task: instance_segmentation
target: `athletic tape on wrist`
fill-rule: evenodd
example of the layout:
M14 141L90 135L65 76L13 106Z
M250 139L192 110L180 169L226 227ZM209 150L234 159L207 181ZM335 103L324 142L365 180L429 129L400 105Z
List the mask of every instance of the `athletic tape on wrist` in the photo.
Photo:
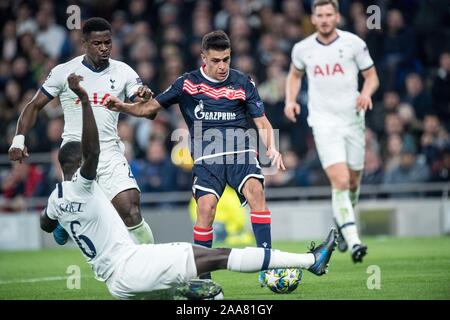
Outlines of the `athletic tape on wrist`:
M10 149L13 148L17 148L21 150L24 150L24 145L25 139L24 135L18 135L14 136Z

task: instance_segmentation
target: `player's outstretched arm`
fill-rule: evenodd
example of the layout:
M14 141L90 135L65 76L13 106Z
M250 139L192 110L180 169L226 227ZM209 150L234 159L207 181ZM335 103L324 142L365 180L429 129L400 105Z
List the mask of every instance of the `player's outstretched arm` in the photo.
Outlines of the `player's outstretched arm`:
M80 82L84 78L73 73L69 75L68 80L69 87L80 99L82 107L82 151L84 161L81 167L80 171L83 177L89 180L95 179L100 151L99 136L93 112L88 95L84 88L80 86Z
M286 170L281 155L278 151L275 144L274 132L272 127L269 121L265 115L257 118L253 118L255 124L259 131L259 135L263 141L267 149L267 153L266 154L269 159L271 159L272 165L276 166L278 170Z
M41 109L50 101L48 97L39 90L35 95L30 102L28 102L21 113L17 123L16 131L16 135L13 139L11 146L9 150L9 159L12 161L21 161L29 156L25 144L25 136L31 129L35 125L38 114Z
M162 107L155 99L151 99L147 101L143 101L135 103L127 103L123 102L118 98L113 96L109 96L105 102L105 106L109 109L115 111L122 112L134 116L139 117L154 118L158 112Z
M299 104L298 104L296 100L301 86L301 80L304 74L304 71L298 70L292 63L287 77L285 95L285 105L284 112L286 117L292 122L296 122L296 116L301 113L301 108Z

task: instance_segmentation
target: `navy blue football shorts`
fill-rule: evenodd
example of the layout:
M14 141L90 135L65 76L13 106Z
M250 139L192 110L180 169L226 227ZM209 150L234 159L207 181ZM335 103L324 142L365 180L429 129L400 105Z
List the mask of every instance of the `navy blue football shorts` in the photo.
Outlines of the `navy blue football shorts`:
M227 184L235 190L243 207L248 203L242 193L242 189L246 181L251 178L256 178L264 185L264 177L261 171L261 168L254 152L247 152L243 153L217 156L196 161L193 167L193 182L192 189L194 198L197 200L202 196L208 194L214 194L219 200Z

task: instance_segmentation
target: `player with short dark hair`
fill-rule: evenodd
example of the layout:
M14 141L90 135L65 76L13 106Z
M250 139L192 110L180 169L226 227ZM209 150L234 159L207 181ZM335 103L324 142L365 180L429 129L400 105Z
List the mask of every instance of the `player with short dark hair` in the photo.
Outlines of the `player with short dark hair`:
M79 56L67 62L54 67L37 93L25 107L20 115L17 125L16 133L9 151L9 156L12 161L21 161L28 156L27 149L25 145L25 136L35 123L38 113L49 101L58 96L64 113L64 127L62 147L73 141L81 141L81 120L80 99L68 89L67 80L67 75L74 72L82 76L99 127L100 143L102 151L97 174L97 181L120 215L136 242L141 243L154 242L151 229L141 216L140 207L140 192L124 154L124 146L117 133L117 128L119 113L106 109L103 104L108 96L113 95L121 99L148 98L151 93L143 84L136 72L125 63L111 59L112 42L111 25L104 18L94 17L85 21L82 28L82 44L85 50L85 55ZM61 227L54 232L56 242L63 244L67 241L68 236Z
M237 70L230 68L231 56L231 45L228 35L219 29L203 36L201 57L204 63L199 69L186 73L180 77L164 92L145 103L127 104L113 97L107 99L106 107L140 117L154 117L159 110L178 103L189 130L191 139L190 151L194 161L192 191L197 203L197 220L194 227L194 243L211 248L213 240L213 223L217 203L227 183L236 191L243 205L249 204L252 225L258 247L271 248L271 214L266 204L263 186L264 180L257 158L257 150L252 140L247 134L250 127L247 116L253 119L267 150L266 154L278 170L285 170L283 160L275 145L273 129L264 112L264 105L251 78Z
M379 82L374 65L365 42L354 34L335 28L340 20L338 0L315 0L313 6L312 23L316 26L317 32L296 44L292 51L292 61L287 79L285 105L284 111L287 118L295 123L300 107L296 100L301 84L302 77L306 72L308 79L308 123L312 128L317 151L323 167L332 185L332 204L334 219L339 231L338 248L343 252L349 248L353 262L361 262L367 251L367 246L362 243L359 237L355 223L354 208L358 201L361 175L364 165L365 133L364 114L373 107L371 97L378 87ZM358 91L358 75L360 71L365 80L360 94Z
M153 292L171 288L207 272L222 269L240 272L257 272L266 266L270 268L304 268L319 276L326 274L329 261L336 244L336 231L332 229L327 238L321 245L304 254L298 254L260 248L231 249L227 248L213 249L186 243L150 244L135 245L116 211L95 180L101 151L96 123L87 92L80 86L81 76L72 73L68 78L68 87L80 98L82 113L82 127L81 146L79 141L66 143L60 150L61 165L64 169L64 181L58 185L49 198L47 207L40 220L41 228L47 232L53 232L58 224L66 230L80 249L93 270L97 279L105 282L111 294L118 299L141 299ZM76 150L81 150L80 154L76 155ZM80 163L81 153L84 159Z
M90 32L101 31L110 31L111 33L112 28L111 24L105 19L100 17L94 17L87 20L83 23L82 29L82 33L85 37L90 35L92 33Z

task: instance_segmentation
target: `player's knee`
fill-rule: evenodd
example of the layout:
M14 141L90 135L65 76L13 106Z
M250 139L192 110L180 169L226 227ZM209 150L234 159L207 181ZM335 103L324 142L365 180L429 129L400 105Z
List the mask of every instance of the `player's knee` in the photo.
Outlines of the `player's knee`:
M265 198L264 193L263 187L259 181L249 181L244 187L243 192L246 197L246 198L249 203L260 202L264 201Z
M349 179L348 175L342 174L341 175L337 175L333 178L332 183L333 188L341 190L348 190L350 187L350 177Z
M246 199L249 205L252 210L264 210L266 205L265 202L264 190L260 182L256 183L252 183L251 185L248 185L244 193Z
M216 204L215 202L200 198L198 202L197 205L198 208L197 213L197 218L201 224L204 224L208 226L212 225L212 223L214 219L214 213L216 208Z
M132 193L127 196L125 194L121 194L120 198L116 198L113 200L113 204L116 209L124 222L126 226L131 227L139 224L142 220L140 209L140 205L139 196L135 197Z

